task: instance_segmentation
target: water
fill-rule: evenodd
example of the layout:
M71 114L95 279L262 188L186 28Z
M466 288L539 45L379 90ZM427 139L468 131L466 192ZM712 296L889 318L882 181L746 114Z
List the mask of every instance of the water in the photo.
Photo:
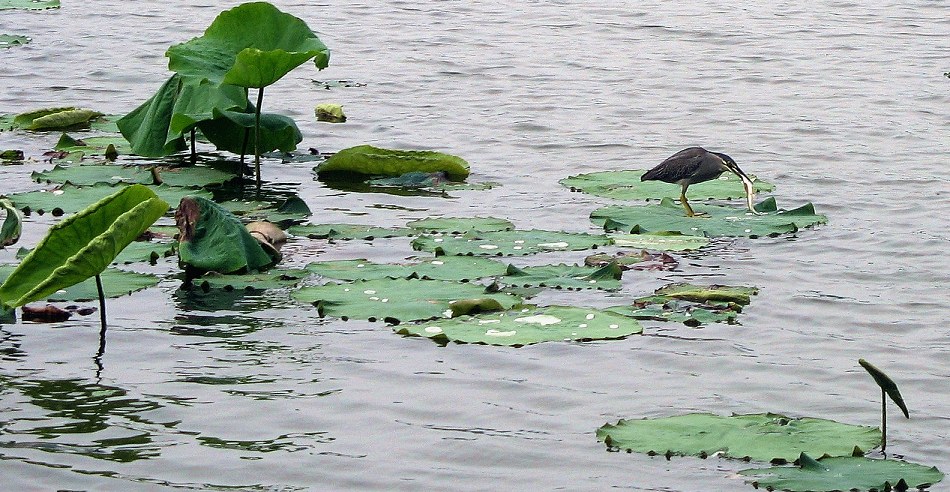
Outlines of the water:
M308 167L265 163L264 178L295 188L322 220L396 225L430 215L505 217L520 226L592 232L587 214L610 201L569 192L556 181L581 172L649 167L681 148L696 144L727 152L746 170L778 184L778 205L792 207L810 201L831 219L827 226L776 239L738 240L683 259L678 272L627 272L623 291L608 298L596 293L546 294L538 300L604 307L643 295L670 281L692 280L757 286L762 290L736 324L699 327L645 322L645 335L612 342L542 344L519 349L437 344L396 335L380 323L326 319L277 295L240 297L218 304L176 293L176 281L111 302L107 353L97 361L98 327L94 316L57 324L10 324L0 327L0 461L5 489L390 490L752 490L732 475L746 465L722 460L666 459L606 451L592 434L603 422L702 411L722 414L771 411L875 426L879 420L879 392L856 361L864 356L896 378L913 417L904 421L892 405L888 450L911 461L950 470L950 416L947 309L950 189L945 159L949 101L945 44L950 28L943 2L919 0L868 5L837 1L790 1L762 7L743 2L520 2L328 2L276 2L314 27L333 52L328 70L300 67L268 90L264 108L296 117L308 146L330 151L363 143L400 148L435 148L466 157L474 168L471 180L503 183L488 192L460 192L447 199L339 192L313 180ZM163 54L167 46L200 34L218 12L232 4L69 2L54 12L0 12L0 31L28 34L33 44L4 51L0 113L68 103L112 113L126 112L150 95L167 76ZM393 262L413 254L406 241L390 240L363 244L309 242L289 246L288 263L363 256ZM36 162L2 169L5 193L35 189L28 172L46 165ZM37 155L58 137L3 133L0 145ZM342 102L350 121L343 126L312 122L315 103ZM582 253L511 259L517 264L581 261ZM34 244L49 221L28 223L23 243ZM350 80L366 86L320 89L311 80Z

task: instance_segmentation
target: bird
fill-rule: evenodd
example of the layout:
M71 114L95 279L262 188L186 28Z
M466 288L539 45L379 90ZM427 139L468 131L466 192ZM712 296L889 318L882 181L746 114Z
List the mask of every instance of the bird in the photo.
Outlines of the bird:
M689 185L703 182L718 178L723 172L728 171L735 173L742 181L747 197L747 203L749 210L756 214L752 202L754 196L752 184L752 180L742 171L731 157L723 153L711 152L701 147L689 147L674 154L641 176L641 181L657 180L682 185L681 201L688 217L708 215L694 212L687 200L686 192Z

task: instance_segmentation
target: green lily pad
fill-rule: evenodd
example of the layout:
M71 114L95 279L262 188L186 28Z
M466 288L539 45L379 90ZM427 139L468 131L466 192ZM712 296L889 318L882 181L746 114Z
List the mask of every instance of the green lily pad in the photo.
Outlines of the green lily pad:
M715 285L702 286L686 283L674 283L655 290L657 296L686 300L701 303L712 301L728 302L747 306L751 301L751 296L758 294L758 289L754 287Z
M529 287L533 286L560 289L576 290L593 289L611 291L620 290L622 271L617 262L612 262L602 267L593 267L563 264L559 265L531 266L519 268L509 264L505 277L498 280L503 283L523 287Z
M871 459L863 457L823 457L815 460L803 452L798 459L798 466L791 467L787 466L741 470L739 474L749 477L749 481L759 488L797 492L873 491L923 489L943 480L944 474L936 468L896 460L880 459Z
M546 307L530 307L519 310L480 314L413 325L401 325L396 332L405 335L428 337L440 343L455 342L519 347L531 344L549 341L579 341L619 339L642 332L642 327L635 321L616 314L592 309L567 306L550 306Z
M0 34L0 48L10 48L16 46L21 46L27 44L31 42L31 38L26 36L18 35Z
M792 210L778 211L774 199L770 198L755 206L756 210L765 214L756 215L746 210L720 206L706 205L696 208L697 212L709 213L709 217L687 217L682 206L665 197L660 204L644 206L609 206L598 209L591 213L591 220L607 230L635 233L669 231L690 235L716 237L724 236L737 237L747 236L751 238L797 232L801 228L827 223L827 216L817 215L812 204L807 204Z
M685 235L678 232L660 232L656 233L628 234L608 234L614 245L619 247L639 249L644 249L656 251L675 251L696 250L708 245L709 239L705 237L692 235Z
M490 217L471 217L463 218L441 217L431 217L408 222L406 226L428 234L440 233L447 234L461 234L467 232L488 232L514 230L515 227L513 223L505 219Z
M74 138L64 132L61 136L54 149L70 153L77 152L82 152L93 155L102 155L107 153L110 145L119 153L127 154L131 152L131 148L128 142L120 135L101 135L85 137L78 139Z
M389 176L396 177L412 172L422 172L427 173L444 172L449 179L455 181L463 181L469 176L469 165L465 160L459 157L435 151L382 149L368 145L361 145L341 150L314 168L319 176L344 173L374 176Z
M368 225L335 223L331 224L314 224L298 225L289 227L287 232L295 236L307 237L313 239L348 240L360 239L365 240L372 240L376 238L384 238L403 237L416 235L417 231L406 228L385 228Z
M160 259L173 255L176 249L177 243L171 240L161 241L137 241L131 243L114 259L113 264L126 264L142 262L155 263Z
M412 249L433 252L437 255L488 255L501 256L526 255L551 251L574 251L592 249L610 244L611 240L605 235L596 235L584 233L573 233L557 231L529 230L513 230L515 231L471 232L461 235L423 235L412 241Z
M244 290L254 289L258 290L284 288L296 286L309 273L303 269L271 269L270 271L251 274L225 275L211 272L192 280L192 284L206 291L211 289Z
M265 221L284 226L290 224L302 222L311 215L311 211L302 199L295 195L277 203L253 200L252 201L234 200L219 202L221 207L246 221Z
M379 319L395 324L402 322L452 317L473 310L501 310L510 309L521 302L520 298L506 294L486 292L486 287L469 283L447 282L432 280L404 279L381 279L341 284L330 284L302 288L291 294L296 300L315 305L322 316L332 316L344 318ZM454 308L455 304L465 305L465 309Z
M60 8L60 0L0 0L0 10L13 9L40 10L56 8Z
M197 188L223 184L237 177L233 174L201 165L178 167L152 166L88 165L76 165L64 166L56 165L53 169L40 172L33 172L32 177L39 182L71 183L78 186L105 183L112 185L122 183L154 184L156 173L163 185L177 187Z
M506 275L507 267L502 263L479 257L440 257L411 264L377 264L364 259L314 262L307 265L307 270L324 277L348 281L390 278L417 278L434 280L467 281L486 277Z
M647 170L622 170L597 172L573 176L560 180L560 183L574 191L578 191L598 196L620 200L643 200L668 198L679 198L681 190L679 185L655 181L640 182L640 178ZM692 185L687 189L687 199L692 200L745 198L746 194L740 178L727 172L716 179ZM774 185L755 179L753 186L756 192L769 192L774 190Z
M160 279L154 275L125 271L110 267L103 270L100 274L105 297L110 298L120 297L156 285ZM94 276L83 281L50 294L43 299L36 300L80 302L85 302L98 299L98 290ZM4 281L15 269L15 265L0 265L0 282Z
M751 302L750 296L757 294L758 289L751 287L715 285L701 286L685 283L674 283L657 289L653 295L636 299L630 306L618 306L607 308L611 311L638 319L678 322L694 327L715 322L734 323L743 306Z
M51 190L42 190L9 195L9 199L15 203L17 207L30 213L51 213L55 215L76 212L114 192L119 188L104 184L79 187L68 184L64 184L57 189ZM185 195L198 195L210 198L212 193L201 190L192 190L163 185L147 187L165 202L177 204Z
M91 110L71 107L59 107L57 108L48 108L40 109L16 115L13 122L16 127L26 130L51 130L67 128L88 123L92 120L102 115L102 113Z
M748 458L755 461L792 462L803 452L814 455L850 456L857 451L873 448L881 444L881 433L877 428L844 424L829 420L814 418L791 418L772 413L739 415L727 417L703 413L653 419L621 420L616 424L606 424L597 430L597 437L611 449L619 449L651 454L707 457L716 454L731 458Z

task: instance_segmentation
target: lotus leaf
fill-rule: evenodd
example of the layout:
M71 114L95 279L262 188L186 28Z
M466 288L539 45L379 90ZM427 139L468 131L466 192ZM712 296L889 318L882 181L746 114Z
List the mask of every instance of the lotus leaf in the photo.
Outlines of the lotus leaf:
M174 254L177 243L169 240L161 241L154 241L136 240L129 244L115 259L113 264L127 264L141 262L147 262L154 265L159 259L170 256Z
M857 450L870 449L881 444L881 433L877 428L851 425L815 418L791 418L772 413L737 415L726 417L703 413L696 413L656 419L621 420L616 424L606 424L597 430L597 437L611 449L622 449L652 454L688 455L705 457L717 454L732 458L747 458L758 461L792 462L803 452L813 455L850 456Z
M560 183L574 191L579 191L598 196L628 201L635 200L661 199L665 197L678 198L681 190L680 186L658 181L641 181L640 178L647 170L622 170L597 172L572 176L561 180ZM687 197L690 200L745 198L746 194L740 178L727 172L716 179L692 185L688 188ZM775 190L772 184L758 180L753 177L754 181L753 187L756 192L769 192Z
M398 176L415 171L427 173L444 172L449 179L455 181L464 181L469 176L469 165L465 160L459 157L435 151L413 150L398 150L378 148L366 144L341 150L314 168L320 177L339 173L375 176Z
M469 283L447 282L432 280L404 279L382 279L340 284L330 284L302 288L292 294L299 301L316 305L321 315L349 318L380 319L393 323L451 317L458 314L452 308L453 303L476 299L478 303L467 303L469 308L502 310L509 309L520 303L521 299L512 295L497 293L486 293L486 287Z
M467 281L487 277L505 275L507 266L493 260L477 257L440 257L416 263L401 265L374 263L364 259L314 262L307 265L306 270L328 278L350 281L390 278L416 278L438 280Z
M490 217L472 217L462 218L440 217L430 217L406 223L408 227L430 234L436 233L453 234L459 234L471 231L476 232L489 232L510 230L514 230L514 224L505 219Z
M360 239L365 240L372 240L376 238L384 238L403 237L415 235L416 231L406 228L385 228L368 225L336 223L332 224L321 224L315 225L311 224L292 226L287 229L289 233L296 236L303 236L313 239L348 240Z
M255 127L256 122L254 113L230 111L220 111L215 109L214 114L215 118L199 122L198 126L205 137L219 149L242 155L247 153L247 136L249 131ZM293 119L279 114L263 113L260 116L260 136L259 149L261 153L277 150L284 152L295 150L297 145L303 138Z
M528 307L518 310L481 314L412 325L401 325L397 331L401 334L427 337L443 344L449 342L510 346L518 347L548 341L582 341L624 338L642 332L642 327L635 321L616 314L592 309L567 306L550 306L546 307Z
M593 267L561 264L561 265L532 266L519 268L509 264L505 277L499 280L506 284L524 287L534 286L560 289L578 290L589 289L596 289L610 291L620 290L622 271L617 262L612 262L602 267Z
M32 40L26 36L16 35L0 34L0 48L9 48L15 46L19 46L27 44Z
M875 381L882 389L902 411L906 418L909 418L909 413L901 394L895 382L882 371L864 359L859 359L859 364L872 376Z
M0 248L14 244L18 241L22 231L22 223L23 217L21 212L13 204L9 199L4 198L0 198L0 209L5 210L5 217L3 222L0 226Z
M106 298L117 298L156 285L159 281L158 277L154 275L121 270L109 267L99 274L103 285L103 293ZM87 302L98 299L98 289L94 278L87 278L86 280L49 295L46 300L53 301Z
M750 296L758 294L758 289L754 287L716 285L700 286L687 283L674 283L655 290L655 295L701 303L716 301L747 305L751 302Z
M635 300L635 306L613 306L606 310L641 320L651 320L673 322L679 322L691 327L696 327L711 323L725 323L732 324L736 322L738 312L727 307L716 308L706 305L697 305L690 303L671 301L661 297L650 297ZM636 305L643 305L637 308Z
M195 188L222 184L235 178L233 174L201 165L182 167L143 166L93 165L80 165L62 166L56 165L53 169L41 172L34 172L32 176L35 180L43 182L68 183L79 186L106 183L111 185L122 183L155 184L156 173L162 184L167 186Z
M197 286L206 291L213 289L238 290L254 290L273 289L296 286L308 273L305 269L271 269L270 271L251 274L227 275L210 272L198 278L192 280L193 285Z
M176 222L180 229L179 244L179 262L190 277L212 271L224 274L237 273L252 273L268 268L280 260L279 255L274 256L253 238L238 218L209 199L194 195L183 197L176 212Z
M25 157L23 151L16 149L11 149L7 150L0 151L0 163L6 164L23 161Z
M709 217L687 217L682 206L665 197L660 204L645 206L609 206L598 209L591 213L591 221L608 229L634 233L670 231L691 235L749 237L771 236L795 232L801 228L826 223L827 217L816 214L813 205L809 203L793 210L778 211L774 199L770 198L756 205L756 210L765 214L756 215L744 210L720 206L706 205L696 211L710 214Z
M671 271L676 269L680 262L674 257L664 252L654 254L642 249L640 252L627 252L621 251L614 254L604 253L590 255L585 257L584 264L588 266L593 266L600 267L605 266L611 262L616 262L622 270L661 271Z
M73 285L102 272L122 250L168 210L168 204L157 197L153 191L141 185L132 185L123 188L91 205L85 209L51 227L50 231L27 256L0 287L0 300L8 306L17 307L32 301L42 299L59 290Z
M166 55L169 59L169 69L183 75L209 79L213 82L247 87L262 88L272 84L304 62L313 59L318 70L327 67L329 59L329 50L301 19L282 12L268 2L254 2L243 4L219 14L202 36L169 48Z
M113 136L103 135L87 137L80 139L76 139L63 132L54 149L70 153L77 152L82 152L92 154L106 154L110 145L117 151L121 153L130 153L131 149L127 141L120 135Z
M231 200L218 203L223 208L247 221L265 221L283 225L287 225L304 221L311 213L310 209L302 199L294 195L277 204L261 201L253 201Z
M709 238L692 235L685 235L678 232L660 232L656 233L628 234L608 234L617 247L665 251L673 251L696 250L706 246L709 242Z
M741 470L739 474L750 477L749 481L759 488L797 492L873 491L923 489L942 480L945 475L936 468L896 460L878 459L871 459L863 457L823 457L816 460L802 452L798 460L798 466L788 466ZM903 481L904 487L897 485Z
M60 0L0 0L0 10L13 9L40 10L56 8L60 8Z
M318 121L337 123L342 123L346 121L346 117L343 110L342 105L333 103L324 103L316 106L315 109L315 116Z
M55 215L74 212L80 210L88 204L99 200L115 192L117 188L106 184L78 187L67 183L54 190L42 190L10 195L10 199L19 208L30 213L51 213ZM146 187L167 203L178 203L182 197L191 194L195 194L211 198L211 192L191 190L163 185Z
M412 242L413 249L433 252L437 255L488 255L501 256L526 255L549 251L573 251L590 249L609 244L611 240L605 235L595 235L584 233L573 233L557 231L529 230L516 230L514 231L498 231L481 233L471 232L461 235L424 235L417 238Z
M69 107L61 107L57 108L46 108L16 115L13 122L16 127L26 130L48 130L61 129L88 123L103 114L92 110Z

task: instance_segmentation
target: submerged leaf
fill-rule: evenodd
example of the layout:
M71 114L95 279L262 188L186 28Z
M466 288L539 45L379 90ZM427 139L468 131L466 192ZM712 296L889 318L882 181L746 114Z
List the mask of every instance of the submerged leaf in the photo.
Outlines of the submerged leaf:
M896 460L880 459L871 459L863 457L823 457L815 460L803 452L799 457L797 466L776 466L765 468L741 470L740 474L749 477L748 481L760 488L797 492L872 491L920 489L926 488L942 480L945 476L936 468ZM898 486L902 481L904 485L903 489Z
M862 358L857 362L872 376L875 381L882 389L894 402L902 411L906 418L909 418L909 413L898 388L894 381L882 371L871 364Z
M399 176L412 172L420 172L427 173L444 172L451 181L463 181L469 176L469 165L463 158L435 151L383 149L366 144L341 150L314 168L320 176L345 173L374 176Z

